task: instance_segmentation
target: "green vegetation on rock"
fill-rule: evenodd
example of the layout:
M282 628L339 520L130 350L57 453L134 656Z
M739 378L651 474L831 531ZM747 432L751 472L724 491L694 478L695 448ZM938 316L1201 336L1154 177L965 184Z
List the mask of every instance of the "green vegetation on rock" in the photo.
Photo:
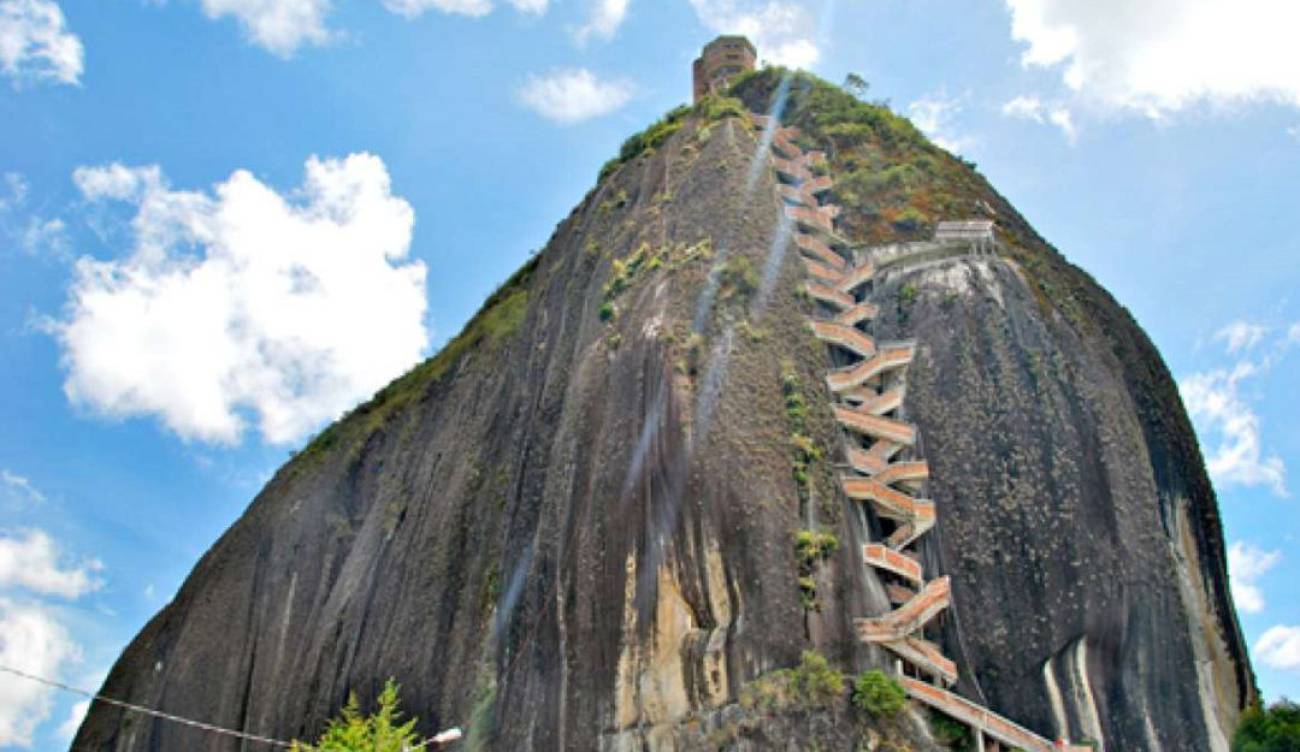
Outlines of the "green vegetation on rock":
M603 289L603 300L598 312L602 321L610 321L616 318L618 311L613 301L631 286L642 273L665 269L672 272L693 260L712 257L712 244L710 239L706 238L693 244L679 243L669 243L653 249L649 243L643 242L631 253L624 257L613 259L610 278L606 282Z
M808 488L811 482L809 471L810 465L822 459L823 455L822 451L811 438L804 434L797 432L790 436L790 445L793 451L792 474L800 490L801 497L806 497Z
M742 101L733 97L713 95L704 98L693 106L683 105L673 108L657 121L642 131L631 136L624 141L617 156L607 161L598 172L598 182L603 181L621 166L644 154L652 152L660 147L685 124L688 117L695 113L706 124L732 117L747 117L749 112ZM702 140L708 140L706 134Z
M906 694L904 689L896 680L880 671L874 669L865 672L858 677L854 683L852 698L854 706L877 717L892 717L902 711L906 704Z
M924 212L913 206L909 206L897 213L893 221L894 228L901 232L915 235L926 228L929 223L929 218Z
M845 681L843 673L831 666L825 657L814 651L803 651L799 666L774 671L760 677L742 687L739 698L740 705L747 709L756 709L764 712L785 710L794 707L807 709L829 707L838 702L845 692Z
M789 442L792 454L791 461L791 469L801 500L807 501L811 482L810 468L813 464L820 461L824 456L823 450L807 433L807 399L803 393L803 383L795 369L793 362L787 361L782 364L782 390L785 403L787 422L791 431Z
M838 551L839 545L838 539L833 533L810 530L799 530L795 535L795 548L801 574L811 573L823 561L828 559Z
M598 176L598 182L604 180L622 165L651 150L656 149L681 128L693 109L688 105L681 105L671 110L660 119L644 130L631 136L624 141L617 156L611 159L602 166Z
M845 682L842 672L830 666L825 657L814 651L803 651L800 665L794 669L791 678L791 686L796 696L807 705L814 706L831 704L844 694Z
M966 725L938 711L932 711L929 715L929 724L931 732L936 742L957 752L968 752L974 748L974 742L970 728Z
M806 610L820 611L820 605L817 596L816 572L824 561L828 560L839 548L838 538L833 533L810 530L800 530L795 533L795 547L801 603Z
M627 257L613 260L611 277L604 286L604 293L606 302L615 298L629 286L632 280L645 262L649 251L649 243L643 243Z
M749 259L745 256L737 255L728 260L719 270L719 276L720 288L718 298L721 302L743 304L758 290L760 282L759 276Z
M707 122L719 121L731 117L747 118L749 113L741 99L729 96L709 95L700 100L694 107L694 112Z

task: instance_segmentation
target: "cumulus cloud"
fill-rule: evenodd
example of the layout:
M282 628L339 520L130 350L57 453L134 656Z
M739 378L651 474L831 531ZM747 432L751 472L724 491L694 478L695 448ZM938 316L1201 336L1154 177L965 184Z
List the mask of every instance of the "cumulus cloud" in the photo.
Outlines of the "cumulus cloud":
M1240 362L1231 370L1219 369L1191 375L1178 383L1184 402L1197 428L1202 441L1209 449L1207 467L1215 482L1223 486L1268 486L1276 496L1287 496L1285 464L1279 456L1264 451L1261 440L1260 418L1243 396L1241 388L1242 383L1258 374L1259 369L1250 362Z
M542 116L562 124L572 124L610 113L620 108L630 100L633 91L630 83L621 80L603 81L586 68L560 70L544 75L532 75L520 89L518 95L524 104Z
M1232 591L1236 607L1241 611L1247 613L1258 613L1264 609L1265 601L1262 591L1257 584L1259 579L1281 561L1282 555L1280 551L1266 551L1253 545L1238 541L1230 545L1228 562Z
M1212 339L1224 342L1228 353L1232 354L1249 351L1261 342L1267 332L1267 327L1243 321L1235 321L1217 331Z
M133 168L116 164L78 169L72 178L90 202L123 201L134 213L130 231L134 244L122 258L103 261L85 257L77 261L63 317L48 324L60 344L67 373L64 389L71 402L113 417L154 415L184 439L226 443L238 442L250 416L268 443L287 443L302 438L322 421L335 417L415 363L427 346L425 268L421 262L404 262L410 246L414 215L409 203L392 193L386 166L376 155L354 154L342 159L308 159L303 186L284 196L241 169L209 192L172 190L157 167Z
M587 22L574 31L575 39L581 44L585 43L592 37L604 40L610 39L614 36L626 17L629 5L629 0L592 0Z
M538 15L544 14L547 10L549 4L548 0L510 0L511 3L518 11Z
M1006 116L1033 121L1042 124L1054 125L1061 130L1067 141L1071 144L1076 143L1078 134L1072 114L1068 108L1058 105L1047 105L1038 98L1030 96L1017 96L1003 105L1002 112Z
M804 4L785 0L689 0L702 24L713 31L722 34L744 34L754 43L762 60L775 64L795 68L810 69L820 60L820 50L814 39L817 26L815 17Z
M1273 668L1287 670L1300 670L1300 626L1276 625L1264 632L1253 648L1256 659Z
M330 0L201 0L202 11L211 19L230 17L236 20L249 40L275 54L285 57L291 56L300 46L307 44L324 44L332 38L325 21L331 6Z
M959 153L970 146L970 139L956 132L953 121L963 108L958 100L949 98L942 94L938 94L916 100L908 105L908 116L916 126L937 145L953 153Z
M28 478L12 472L4 467L0 472L0 482L9 494L18 496L26 501L41 503L45 501L45 497L32 483Z
M1013 38L1027 43L1021 61L1028 66L1060 67L1065 86L1106 108L1137 110L1155 118L1203 102L1219 105L1264 100L1300 106L1300 48L1294 44L1294 29L1300 26L1300 4L1270 0L1145 0L1006 0L1011 13Z
M50 536L43 531L34 529L16 534L0 533L0 589L23 589L42 595L51 595L69 599L75 599L102 586L102 582L94 574L102 569L102 564L95 559L73 566L66 566L61 563L62 556Z
M1293 344L1300 344L1300 323L1296 323L1291 325L1288 330L1287 337L1288 343Z
M65 17L59 5L52 0L0 0L0 70L17 84L32 81L47 81L75 85L79 83L84 67L84 50L81 40L68 30Z
M68 632L50 609L40 604L20 602L0 595L0 663L30 674L47 677L56 677L62 674L70 664L80 659L80 650ZM54 700L54 689L36 683L8 677L0 683L0 746L31 747L35 730L50 716Z

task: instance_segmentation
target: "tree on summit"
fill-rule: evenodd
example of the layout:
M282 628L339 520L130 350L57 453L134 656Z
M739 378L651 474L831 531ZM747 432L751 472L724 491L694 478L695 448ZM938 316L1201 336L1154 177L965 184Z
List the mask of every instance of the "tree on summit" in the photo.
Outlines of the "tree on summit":
M860 100L864 99L869 88L869 83L857 73L850 72L846 76L841 87L848 93Z

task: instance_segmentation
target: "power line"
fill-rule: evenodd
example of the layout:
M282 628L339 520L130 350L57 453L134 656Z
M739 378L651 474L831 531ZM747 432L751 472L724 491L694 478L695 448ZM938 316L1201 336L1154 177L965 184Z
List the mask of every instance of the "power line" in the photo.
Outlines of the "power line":
M205 731L285 749L293 748L294 743L222 727L212 724L183 717L112 698L29 673L0 664L0 671L31 681L107 704ZM415 746L407 748L407 752L417 752L433 744L436 748L457 740L461 737L460 729L454 728L442 732L421 742ZM309 745L298 742L298 748L306 750L314 749Z
M213 733L239 738L281 748L292 748L292 743L267 737L234 730L156 710L139 705L108 697L6 666L0 665L1 671L35 682L97 701Z

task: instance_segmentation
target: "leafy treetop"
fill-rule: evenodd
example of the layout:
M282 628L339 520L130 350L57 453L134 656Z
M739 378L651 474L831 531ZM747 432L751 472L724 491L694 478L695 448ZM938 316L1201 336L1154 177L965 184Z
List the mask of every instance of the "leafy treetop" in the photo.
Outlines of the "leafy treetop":
M1248 709L1243 715L1233 741L1232 752L1300 752L1300 705L1284 699L1265 709L1258 705Z
M372 715L363 716L355 692L350 694L348 702L341 712L340 716L329 721L324 732L315 744L305 744L295 740L291 752L406 752L418 744L419 740L414 730L416 719L412 718L403 723L398 700L399 686L390 678L378 698L378 708Z

